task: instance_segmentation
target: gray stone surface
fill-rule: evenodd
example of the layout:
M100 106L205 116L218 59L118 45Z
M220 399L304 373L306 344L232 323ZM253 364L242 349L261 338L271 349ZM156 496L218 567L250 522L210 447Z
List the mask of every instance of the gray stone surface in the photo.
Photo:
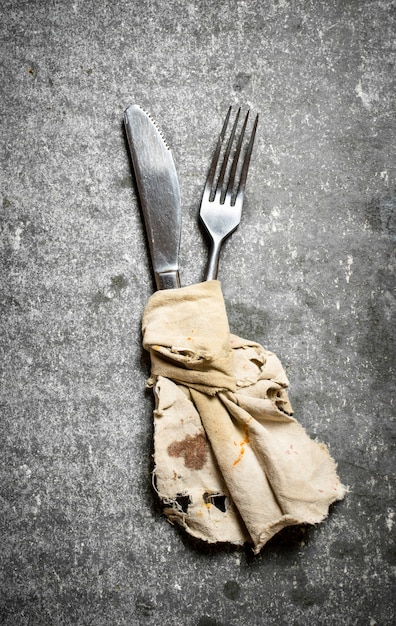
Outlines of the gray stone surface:
M382 626L394 624L395 522L393 393L394 370L395 134L395 2L378 0L250 0L88 1L1 0L1 262L1 500L0 623L7 625L133 625L240 626L324 624ZM140 345L140 318L154 286L122 128L122 109L131 102L139 103L156 117L172 147L179 174L183 206L182 277L184 285L201 280L206 257L206 241L197 223L197 210L213 144L228 105L238 103L261 113L241 227L225 245L220 272L232 331L262 343L281 357L291 382L290 395L297 417L310 434L327 443L351 492L320 526L279 535L255 558L247 550L207 549L194 544L162 518L150 482L152 442L152 395L144 389L149 365Z

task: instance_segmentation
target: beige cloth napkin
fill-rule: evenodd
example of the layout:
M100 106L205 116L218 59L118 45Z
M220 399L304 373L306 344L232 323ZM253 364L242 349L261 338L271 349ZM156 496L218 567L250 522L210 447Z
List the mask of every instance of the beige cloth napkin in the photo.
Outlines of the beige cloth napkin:
M169 520L180 524L193 536L208 542L227 542L238 545L251 542L256 553L276 533L285 526L304 523L315 524L327 517L330 504L344 497L345 491L337 475L336 466L325 445L312 440L292 415L292 409L285 390L289 382L278 358L255 342L231 335L219 281L209 281L180 289L157 291L149 300L143 316L143 345L151 354L151 377L148 384L154 388L156 403L154 414L154 484Z

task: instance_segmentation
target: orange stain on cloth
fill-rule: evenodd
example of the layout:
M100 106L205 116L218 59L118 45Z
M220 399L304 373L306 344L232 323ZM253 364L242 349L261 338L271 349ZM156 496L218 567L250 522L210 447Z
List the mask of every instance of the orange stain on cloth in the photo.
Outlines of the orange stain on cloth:
M243 440L239 442L239 447L240 447L239 454L237 458L233 463L234 468L241 461L245 453L245 446L249 444L249 434L247 429L244 430L246 430L246 434L244 439ZM238 442L234 442L235 446L238 446Z

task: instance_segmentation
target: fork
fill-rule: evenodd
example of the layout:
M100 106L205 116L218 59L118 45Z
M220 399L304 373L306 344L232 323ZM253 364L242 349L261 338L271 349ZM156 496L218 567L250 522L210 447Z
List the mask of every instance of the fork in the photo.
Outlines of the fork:
M201 200L200 218L206 229L211 241L209 256L204 280L212 280L217 278L220 253L221 246L226 238L234 232L240 223L248 170L258 122L258 115L256 115L250 137L244 155L244 161L240 163L243 142L249 116L248 110L238 137L231 162L231 156L241 110L241 107L237 111L225 149L221 165L220 164L220 156L223 148L232 110L230 106L216 146ZM215 173L219 170L218 178Z

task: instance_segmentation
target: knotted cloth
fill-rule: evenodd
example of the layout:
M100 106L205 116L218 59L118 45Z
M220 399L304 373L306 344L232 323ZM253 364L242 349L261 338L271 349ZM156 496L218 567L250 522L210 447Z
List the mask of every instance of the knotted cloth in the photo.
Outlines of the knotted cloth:
M238 545L252 543L255 554L276 533L284 527L296 524L316 524L327 516L330 504L344 497L345 491L337 475L336 465L324 444L313 441L293 416L286 390L288 380L279 359L256 342L243 339L230 333L221 287L219 281L209 281L184 288L158 291L151 296L143 315L143 346L151 355L151 376L148 384L153 387L156 401L154 415L154 486L164 506L164 513L172 523L177 522L193 536L210 543L227 542Z

